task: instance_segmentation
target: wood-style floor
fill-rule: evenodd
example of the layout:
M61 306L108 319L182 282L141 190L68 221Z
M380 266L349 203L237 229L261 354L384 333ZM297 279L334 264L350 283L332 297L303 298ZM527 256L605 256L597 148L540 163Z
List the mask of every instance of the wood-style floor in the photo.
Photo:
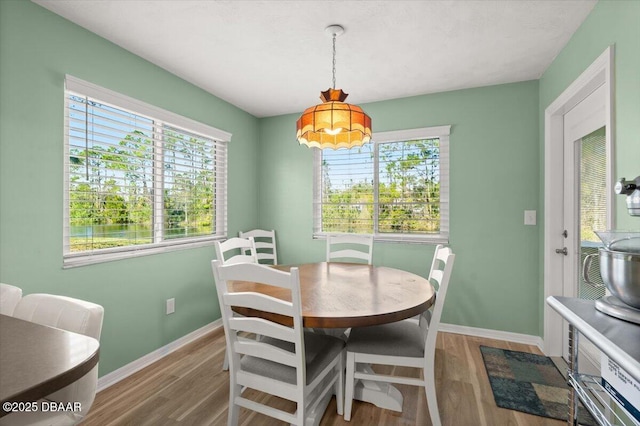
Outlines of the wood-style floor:
M122 381L98 393L88 416L82 426L131 425L140 426L147 425L226 425L228 402L228 372L221 370L225 345L223 330L219 329L186 346ZM524 425L541 426L564 426L566 422L544 418L496 407L478 346L483 345L536 353L541 352L534 346L448 333L439 333L437 345L436 364L437 395L443 425L462 426ZM321 422L321 426L336 425L421 425L431 425L424 388L396 384L404 396L403 412L399 413L378 408L370 404L354 401L351 423L336 414L335 397L330 403ZM282 425L279 421L241 408L240 424L245 426ZM295 404L271 397L261 398L261 394L253 393L257 399L270 402L279 407L294 410ZM420 370L404 368L401 374L418 375ZM250 395L251 389L244 396Z

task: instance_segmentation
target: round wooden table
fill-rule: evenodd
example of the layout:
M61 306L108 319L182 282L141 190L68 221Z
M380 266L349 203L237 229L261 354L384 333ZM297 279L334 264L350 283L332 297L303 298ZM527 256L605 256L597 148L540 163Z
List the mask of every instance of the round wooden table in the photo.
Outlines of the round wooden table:
M435 301L435 291L427 279L412 273L387 267L380 267L364 264L329 262L315 263L289 266L279 265L274 268L287 271L293 266L299 267L302 307L303 325L308 328L345 328L374 325L398 321L420 314L429 308ZM229 290L235 292L252 291L270 295L283 300L290 300L290 292L286 290L249 282L235 282L229 283ZM240 308L233 308L242 315L255 315L287 325L292 325L291 318Z
M3 404L36 401L78 380L90 371L99 361L99 343L96 339L83 335L0 314L0 380L2 384L0 388L0 400ZM9 413L3 409L0 413L0 418Z
M330 328L346 328L375 325L399 321L422 313L435 303L435 290L427 279L412 273L396 269L362 264L331 262L310 263L312 264L292 265L299 267L303 323L304 327L317 329ZM402 412L403 397L399 390L390 384L360 380L354 391L354 399L372 403L379 407ZM290 291L251 282L233 281L228 284L231 292L257 292L270 295L283 300L291 301ZM265 312L236 307L235 311L244 316L257 316L291 326L292 322L291 318ZM371 373L371 366L359 365L358 370ZM287 271L293 266L273 266L278 269ZM322 416L324 408L314 415ZM327 400L321 406L326 408Z

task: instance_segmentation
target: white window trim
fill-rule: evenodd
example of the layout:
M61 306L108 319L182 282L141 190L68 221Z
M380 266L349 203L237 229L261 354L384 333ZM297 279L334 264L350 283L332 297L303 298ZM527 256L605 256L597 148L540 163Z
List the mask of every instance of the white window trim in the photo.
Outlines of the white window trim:
M450 182L449 175L450 171L449 138L451 125L400 130L374 133L370 142L376 144L374 152L378 152L377 144L420 139L439 138L440 142L440 195L441 205L440 234L406 234L374 233L374 240L379 241L422 244L427 243L449 243ZM321 203L317 202L321 194L321 175L322 171L320 165L322 154L322 149L314 149L313 163L314 169L314 186L313 190L314 210L314 218L321 218ZM326 239L327 233L321 231L322 223L314 223L313 239ZM377 194L378 166L378 154L374 165L374 190ZM443 207L447 213L443 215ZM373 215L377 215L377 208Z
M216 200L222 208L216 208L217 213L222 210L222 214L216 214L216 229L222 229L224 235L203 236L195 238L184 238L168 240L158 243L103 249L98 252L92 252L70 253L65 246L68 242L69 237L68 228L66 221L69 216L69 169L65 159L69 157L70 153L68 129L68 120L65 110L64 141L64 153L63 161L65 165L64 175L63 224L63 268L70 268L118 260L179 250L213 245L214 241L227 238L227 196L226 191ZM226 143L230 142L232 134L144 102L85 81L70 75L65 75L65 92L70 91L79 93L135 112L175 126L187 129L202 136ZM216 172L227 182L227 169Z
M199 133L203 136L226 142L231 140L232 134L227 132L155 106L136 99L79 79L70 75L65 75L65 89L67 90L79 92L87 96L96 98L108 103L111 103L120 107L129 109L142 115L146 115L163 122L169 123Z

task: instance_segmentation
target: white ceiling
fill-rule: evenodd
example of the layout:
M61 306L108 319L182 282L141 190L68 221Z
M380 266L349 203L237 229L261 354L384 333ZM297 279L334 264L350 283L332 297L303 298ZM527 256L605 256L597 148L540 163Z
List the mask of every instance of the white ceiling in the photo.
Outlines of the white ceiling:
M291 0L287 1L139 0L32 0L44 7L258 117L298 112L318 102L319 92L331 86L331 38L323 30L330 24L341 24L347 31L337 39L337 87L350 94L348 101L355 104L458 89L538 79L591 11L597 0L561 0L345 1Z

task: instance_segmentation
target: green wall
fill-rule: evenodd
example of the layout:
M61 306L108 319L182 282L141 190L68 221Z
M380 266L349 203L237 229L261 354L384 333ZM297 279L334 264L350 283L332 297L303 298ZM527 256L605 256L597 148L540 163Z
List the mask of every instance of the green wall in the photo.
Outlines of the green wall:
M634 178L640 174L640 1L600 0L582 25L540 79L540 148L540 208L544 209L544 111L609 45L614 45L615 56L614 63L614 169L616 177ZM624 202L624 197L615 196L616 228L640 230L640 218L628 216ZM542 314L544 291L541 272L540 277L540 314L539 335L543 334ZM542 248L544 239L542 224L540 224L540 245ZM539 270L543 270L542 255Z
M0 2L0 281L23 287L25 293L50 292L90 300L105 306L100 375L104 375L220 317L209 266L214 248L190 249L66 270L62 270L63 76L69 74L232 133L229 172L229 234L256 226L277 229L280 261L290 263L323 260L325 242L312 239L312 150L297 145L294 127L297 114L258 119L27 0ZM544 110L609 44L615 44L616 174L630 178L640 174L640 2L601 0L540 80L420 96L362 105L372 117L375 132L451 124L451 244L457 257L443 320L448 323L534 335L542 335L542 230L544 158ZM422 244L375 243L374 263L426 274L434 246ZM621 196L617 202L619 227L638 229L638 219L625 215ZM523 226L523 210L538 210L538 226ZM164 300L176 297L176 314L164 316Z
M63 156L63 75L69 74L232 133L229 154L229 233L234 234L257 224L258 201L256 164L258 140L258 119L99 37L28 1L4 1L0 2L0 242L0 281L22 287L25 293L46 292L81 298L103 305L105 309L100 366L102 376L220 317L209 261L215 257L213 247L190 249L66 270L62 270ZM164 315L165 299L176 297L176 314Z
M362 106L372 118L374 132L452 124L450 140L451 200L450 243L456 255L456 261L442 321L454 324L528 334L538 335L538 238L537 226L524 226L524 210L538 210L539 179L538 124L538 81L520 83L434 94L367 104ZM312 240L312 150L298 144L295 138L295 121L298 115L285 115L260 120L260 227L278 229L279 257L286 263L324 260L324 240ZM374 264L400 268L425 276L428 272L434 245L387 243L376 242L374 246Z

